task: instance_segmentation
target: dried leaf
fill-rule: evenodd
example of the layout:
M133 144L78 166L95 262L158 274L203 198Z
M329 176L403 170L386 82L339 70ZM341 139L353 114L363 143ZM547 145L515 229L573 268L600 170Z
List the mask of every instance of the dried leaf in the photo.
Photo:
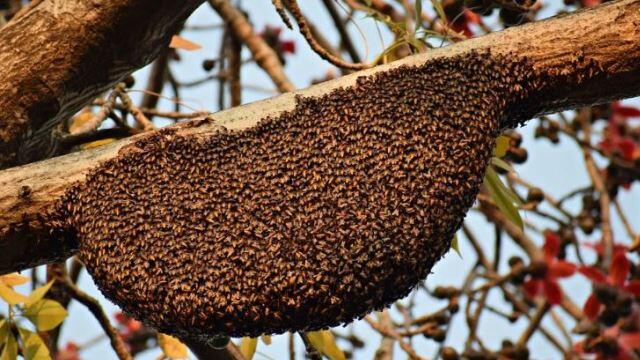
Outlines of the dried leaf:
M174 35L171 40L171 42L169 46L170 48L181 49L185 50L190 51L198 50L202 48L201 46L195 43L185 39L177 35Z
M74 134L84 127L84 125L91 121L95 115L93 112L85 111L80 113L73 117L71 121L68 129L70 134Z
M21 285L27 283L29 280L29 278L25 276L21 275L17 273L14 273L10 274L4 275L0 277L0 282L2 282L7 285L11 287Z
M118 139L112 138L105 138L107 139L98 140L81 145L80 148L84 149L85 150L98 147L101 146L111 143L117 140Z

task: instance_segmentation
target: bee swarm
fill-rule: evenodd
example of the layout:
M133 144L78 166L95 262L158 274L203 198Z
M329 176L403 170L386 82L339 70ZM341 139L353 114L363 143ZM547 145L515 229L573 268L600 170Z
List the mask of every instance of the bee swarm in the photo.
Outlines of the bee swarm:
M450 242L477 194L499 130L506 124L509 112L525 94L522 84L528 76L526 64L487 54L473 53L453 58L433 60L419 67L402 67L358 79L357 84L317 98L299 98L295 109L273 118L264 118L257 126L243 131L198 135L179 135L168 129L138 141L132 148L94 170L61 200L67 228L77 235L82 259L103 293L127 312L166 333L208 339L217 334L244 336L318 329L348 322L400 299L428 274L434 263L448 251Z

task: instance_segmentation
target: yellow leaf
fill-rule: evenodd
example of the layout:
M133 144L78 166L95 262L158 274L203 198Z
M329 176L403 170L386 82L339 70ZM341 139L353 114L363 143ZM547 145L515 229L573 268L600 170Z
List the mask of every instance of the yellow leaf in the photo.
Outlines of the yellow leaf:
M95 114L89 111L84 111L73 117L70 123L69 128L69 133L74 134L84 127L85 124L91 121L95 115Z
M496 144L494 150L494 156L500 158L504 156L509 148L510 147L511 139L510 137L504 135L500 135L496 140Z
M0 297L6 301L10 305L14 305L26 302L29 298L25 296L16 292L8 286L2 282L0 282Z
M24 344L24 348L23 353L26 360L50 360L51 358L50 352L45 344L38 334L23 328L19 328L19 332Z
M7 285L11 287L21 285L27 283L29 280L29 278L25 276L21 275L17 273L14 273L10 274L4 275L0 277L0 281Z
M117 140L118 139L112 138L105 138L107 139L98 140L81 145L80 148L85 150L98 147L101 146L111 143Z
M6 339L6 343L0 356L0 360L16 360L17 358L18 350L18 346L17 342L15 338L11 332L9 332Z
M188 351L186 346L176 338L166 334L158 333L157 339L160 347L162 350L165 356L171 359L186 359L188 355Z
M39 331L48 331L58 326L64 319L67 315L67 312L61 304L53 300L47 299L42 299L26 307L23 314L28 319L34 324Z
M346 360L345 356L341 349L339 349L332 334L330 330L324 330L320 331L317 331L305 333L310 342L319 352L327 357L331 360Z
M264 344L269 345L272 343L272 340L270 335L262 335L261 338Z
M34 290L28 297L28 299L26 303L27 305L32 304L42 299L44 296L48 291L52 285L54 281L53 279L46 284L45 285Z
M257 346L257 338L255 338L243 337L241 341L240 348L240 350L243 356L246 360L252 360L256 350Z
M195 43L176 35L174 35L171 40L169 47L171 48L180 49L191 51L198 50L202 48L201 46Z

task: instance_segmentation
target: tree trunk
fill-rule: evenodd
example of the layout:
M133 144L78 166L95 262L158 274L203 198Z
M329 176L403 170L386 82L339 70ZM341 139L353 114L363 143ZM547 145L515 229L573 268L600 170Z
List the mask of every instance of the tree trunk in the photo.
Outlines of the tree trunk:
M511 61L525 63L534 75L527 85L532 92L512 112L508 121L503 122L504 128L538 115L639 95L640 84L637 80L640 73L640 0L625 0L605 4L599 7L510 29L407 58L390 64L359 72L303 90L220 112L213 116L213 121L200 120L177 125L177 134L205 134L215 132L221 124L230 130L239 130L253 126L262 118L273 116L294 108L297 96L321 96L341 87L354 87L358 78L402 66L418 66L434 59L453 59L457 56L489 51L492 56L500 56ZM131 150L131 143L141 138L137 136L95 149L80 152L0 172L0 274L66 258L74 253L76 245L73 239L51 233L51 229L43 225L42 216L67 189L100 163ZM63 96L75 104L81 104L96 93L79 86ZM39 54L41 63L54 63L47 76L57 78L58 57L44 58ZM31 83L17 82L20 87L18 93L30 89ZM65 75L78 63L65 64ZM9 86L6 80L0 84L0 89ZM8 56L0 52L0 61ZM81 84L89 84L89 78Z
M105 0L97 1L75 0L43 0L35 3L26 13L14 19L0 31L0 118L0 169L45 158L56 153L56 141L52 134L52 130L100 94L135 70L149 63L168 45L170 39L186 19L204 0Z

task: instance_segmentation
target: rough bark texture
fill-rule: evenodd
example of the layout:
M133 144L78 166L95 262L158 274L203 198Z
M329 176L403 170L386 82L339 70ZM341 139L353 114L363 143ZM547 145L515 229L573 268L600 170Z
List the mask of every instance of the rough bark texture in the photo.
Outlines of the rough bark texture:
M353 86L358 77L385 71L403 65L416 66L435 58L449 58L473 51L488 51L496 55L505 55L517 60L525 59L538 74L537 79L546 83L545 91L536 93L524 102L503 126L507 127L540 114L632 96L640 95L640 84L637 80L640 70L640 0L626 0L606 4L594 9L506 30L412 57L390 64L350 75L297 92L221 112L215 115L216 124L221 124L231 130L243 129L254 125L263 117L276 116L295 107L295 95L320 96L340 87ZM7 272L66 257L72 254L76 246L73 239L51 237L49 230L38 217L75 182L83 179L87 173L101 162L118 156L118 151L138 138L132 138L99 148L0 172L0 272ZM178 130L185 134L214 132L218 126L209 122L197 122ZM34 86L22 82L20 87ZM77 96L78 92L73 92L67 98ZM41 57L40 62L52 62ZM0 60L6 55L0 52Z
M188 16L204 0L185 0L181 1L163 0L45 0L33 7L30 11L7 24L0 32L0 117L0 168L26 163L44 158L55 153L56 143L52 135L53 128L68 118L88 102L133 71L149 63L163 49L167 47L170 38Z

